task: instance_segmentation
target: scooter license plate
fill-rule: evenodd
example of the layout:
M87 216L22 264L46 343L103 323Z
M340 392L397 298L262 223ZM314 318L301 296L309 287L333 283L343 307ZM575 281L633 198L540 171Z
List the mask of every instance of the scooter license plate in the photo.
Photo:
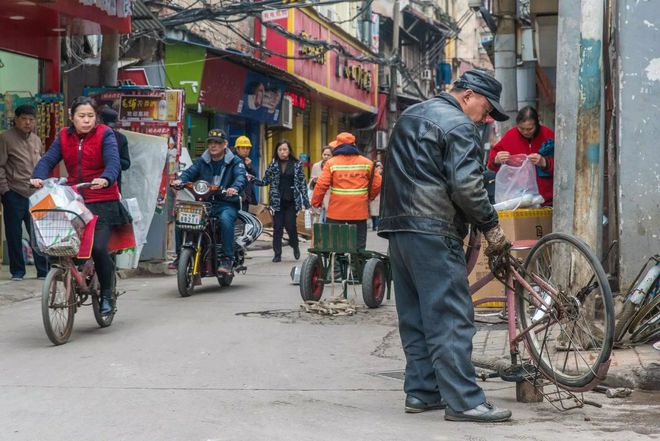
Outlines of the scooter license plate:
M201 223L201 215L199 214L193 213L182 212L178 213L178 222L180 223L196 225L200 225Z

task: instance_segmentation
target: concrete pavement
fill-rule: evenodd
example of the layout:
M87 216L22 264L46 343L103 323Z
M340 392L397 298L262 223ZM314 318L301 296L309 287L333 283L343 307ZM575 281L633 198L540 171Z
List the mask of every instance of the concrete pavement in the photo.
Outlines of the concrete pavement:
M660 390L660 351L655 350L651 344L613 350L611 366L605 384L612 387L627 387L635 389ZM474 339L474 354L476 358L488 360L499 359L508 360L507 332L505 326L494 326L479 324L479 330ZM0 306L40 296L42 283L36 279L36 274L33 266L27 266L28 272L24 281L16 282L9 280L9 275L6 268L0 272ZM165 262L143 263L140 271L122 271L127 276L135 277L142 273L174 275L175 271L167 270ZM387 248L387 241L378 237L374 232L369 232L369 248L380 251L385 252ZM250 257L255 256L255 251L261 256L267 256L271 246L268 241L261 240L255 243L254 251L250 253ZM289 265L283 263L275 268L285 267L281 275L286 275L293 265L301 263L293 261L290 248L284 246L284 253L289 255L291 261ZM304 250L309 243L303 240L301 245ZM248 265L252 262L249 258Z
M443 422L441 411L415 415L404 414L401 374L404 362L399 340L393 299L377 310L362 309L352 317L321 317L300 312L298 287L290 284L289 271L295 263L288 248L281 264L272 264L269 250L253 252L247 275L236 276L234 287L219 289L214 279L204 279L204 285L190 298L179 298L173 277L139 277L119 281L126 294L120 298L118 316L110 328L98 329L88 306L79 310L70 343L57 347L51 346L42 329L38 298L6 303L0 309L0 439L21 441L104 440L386 440L557 440L635 440L658 439L658 394L637 391L627 399L609 399L600 394L587 394L588 398L603 405L602 409L590 406L561 413L546 403L522 404L515 401L515 386L496 379L481 383L494 403L512 408L515 419L499 426ZM7 299L8 290L32 293L29 283L40 289L38 281L0 282L0 297ZM370 235L370 248L382 249L383 243Z

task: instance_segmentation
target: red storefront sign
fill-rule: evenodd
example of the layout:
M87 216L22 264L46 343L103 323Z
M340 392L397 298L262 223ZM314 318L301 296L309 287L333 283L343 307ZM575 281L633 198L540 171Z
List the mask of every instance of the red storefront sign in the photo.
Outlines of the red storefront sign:
M202 84L199 96L199 104L203 107L210 107L228 113L234 113L238 112L239 103L243 95L246 79L248 74L248 70L240 65L229 62L211 53L207 53L202 79Z
M318 40L341 45L350 56L339 55L336 51L325 52L315 45L298 42L287 42L287 39L275 31L266 29L266 47L275 52L286 54L290 57L310 57L305 59L288 59L274 55L267 57L268 62L299 77L320 93L341 103L365 111L376 113L378 100L377 93L377 84L378 68L376 64L358 60L353 57L365 57L368 53L359 43L352 41L338 28L322 20L312 12L295 9L289 9L289 17L273 21L307 40Z

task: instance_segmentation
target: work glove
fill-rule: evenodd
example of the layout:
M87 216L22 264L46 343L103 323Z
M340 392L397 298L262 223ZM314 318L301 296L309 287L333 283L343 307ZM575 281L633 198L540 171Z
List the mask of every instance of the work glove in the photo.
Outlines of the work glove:
M511 243L507 240L501 227L499 225L485 232L484 235L488 243L488 244L484 252L488 259L489 268L495 277L504 284L508 283L509 272L510 264L509 251L511 247Z
M497 226L485 232L484 231L484 235L488 243L488 244L485 250L485 255L489 257L497 256L503 254L507 253L511 247L511 243L507 240L502 229L499 223Z

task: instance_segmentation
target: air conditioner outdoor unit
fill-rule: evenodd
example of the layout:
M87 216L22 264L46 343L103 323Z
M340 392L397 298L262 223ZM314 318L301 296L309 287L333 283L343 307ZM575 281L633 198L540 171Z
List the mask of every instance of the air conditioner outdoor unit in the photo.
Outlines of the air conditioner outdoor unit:
M431 69L423 69L421 73L421 79L425 81L431 81L433 77L433 73Z
M293 110L292 99L288 96L284 96L282 103L282 108L280 122L281 120L281 126L286 128L291 129L293 125Z
M379 150L383 150L387 149L388 137L388 133L385 131L377 131L376 134L376 149Z

